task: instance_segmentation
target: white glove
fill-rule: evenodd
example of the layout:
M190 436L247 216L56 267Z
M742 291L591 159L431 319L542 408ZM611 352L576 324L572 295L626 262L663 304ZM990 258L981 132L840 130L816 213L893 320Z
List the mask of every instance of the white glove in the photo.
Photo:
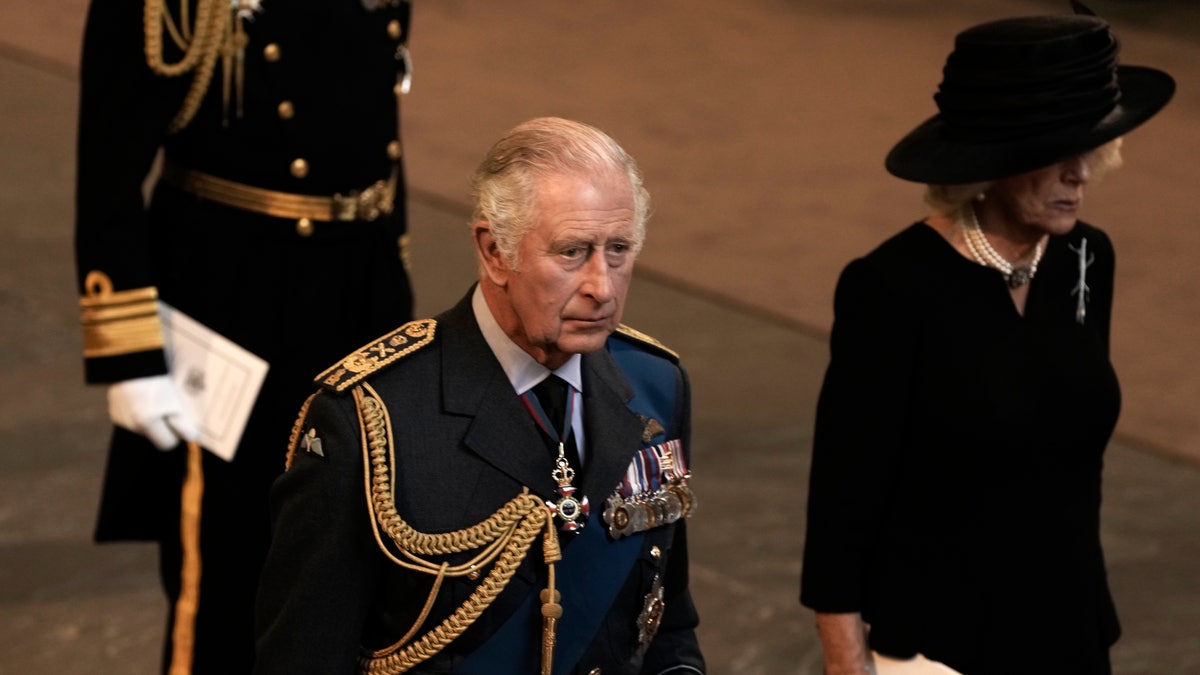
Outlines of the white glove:
M195 440L199 437L198 425L186 407L175 385L168 375L157 375L122 381L110 386L107 393L110 418L117 425L146 437L160 450L171 450L184 440Z

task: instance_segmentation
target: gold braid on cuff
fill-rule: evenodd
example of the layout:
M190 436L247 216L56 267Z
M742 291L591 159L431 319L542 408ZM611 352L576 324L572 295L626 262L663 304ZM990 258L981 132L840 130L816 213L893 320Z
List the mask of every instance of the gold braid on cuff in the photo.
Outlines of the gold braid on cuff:
M119 356L138 352L162 349L164 342L157 307L157 291L154 286L121 291L113 291L111 279L103 272L94 269L85 277L85 295L80 299L84 357L89 358Z

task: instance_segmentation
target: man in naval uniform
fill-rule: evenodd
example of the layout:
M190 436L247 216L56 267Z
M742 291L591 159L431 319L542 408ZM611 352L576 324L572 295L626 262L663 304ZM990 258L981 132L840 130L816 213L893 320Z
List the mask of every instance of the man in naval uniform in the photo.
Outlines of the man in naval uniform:
M87 382L107 385L112 410L127 410L112 438L96 535L99 540L146 540L160 542L162 579L171 610L163 665L173 673L246 673L252 669L252 608L269 529L267 495L271 481L282 471L294 413L311 390L311 375L362 343L412 318L408 277L402 260L405 210L398 109L408 81L409 2L386 0L149 0L94 2L89 10L81 66L76 235ZM266 360L269 371L232 462L181 442L196 439L198 421L183 408L164 356L164 335L156 309L161 300ZM143 184L158 175L146 206ZM161 153L161 173L152 168Z
M688 467L690 400L687 380L674 352L619 323L645 225L648 198L635 163L611 138L587 124L541 117L517 126L495 144L475 174L472 235L480 266L480 280L457 306L435 318L411 322L365 346L322 373L294 428L289 470L272 487L273 538L260 589L257 619L258 675L317 673L582 673L702 673L705 665L693 630L699 620L690 596L684 519L693 506Z

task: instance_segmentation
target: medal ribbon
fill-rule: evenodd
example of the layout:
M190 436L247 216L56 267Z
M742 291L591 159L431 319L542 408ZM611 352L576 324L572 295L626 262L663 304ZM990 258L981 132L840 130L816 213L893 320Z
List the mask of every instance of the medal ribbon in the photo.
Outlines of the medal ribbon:
M664 443L644 448L635 455L627 469L620 488L620 495L626 498L656 490L661 487L664 480L668 482L687 476L687 470L682 450L682 443L679 438Z
M567 399L565 409L565 418L561 428L568 431L560 436L557 426L553 425L532 388L521 395L522 402L534 421L553 443L563 446L573 430L572 424L574 405L574 397L571 385L567 382Z
M567 459L567 444L570 440L573 430L571 423L573 417L574 399L572 388L570 384L560 379L560 383L566 390L564 417L561 435L553 424L536 392L532 389L521 395L522 402L530 413L534 421L542 431L557 447L553 477L558 486L555 491L559 496L556 502L546 502L553 514L562 522L560 529L569 532L577 532L584 527L590 512L587 496L575 497L577 489L572 483L577 471ZM571 444L571 452L578 466L579 461L575 446Z

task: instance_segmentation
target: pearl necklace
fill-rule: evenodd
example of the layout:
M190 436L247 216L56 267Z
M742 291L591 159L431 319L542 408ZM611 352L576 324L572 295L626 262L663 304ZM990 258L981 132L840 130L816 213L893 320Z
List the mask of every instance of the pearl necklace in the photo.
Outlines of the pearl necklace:
M1027 265L1015 266L1000 255L992 246L982 231L978 221L973 204L968 204L964 209L970 214L970 223L966 222L961 216L957 219L968 248L976 262L999 271L1010 288L1016 289L1031 281L1035 274L1044 252L1043 242L1038 241L1032 261Z

